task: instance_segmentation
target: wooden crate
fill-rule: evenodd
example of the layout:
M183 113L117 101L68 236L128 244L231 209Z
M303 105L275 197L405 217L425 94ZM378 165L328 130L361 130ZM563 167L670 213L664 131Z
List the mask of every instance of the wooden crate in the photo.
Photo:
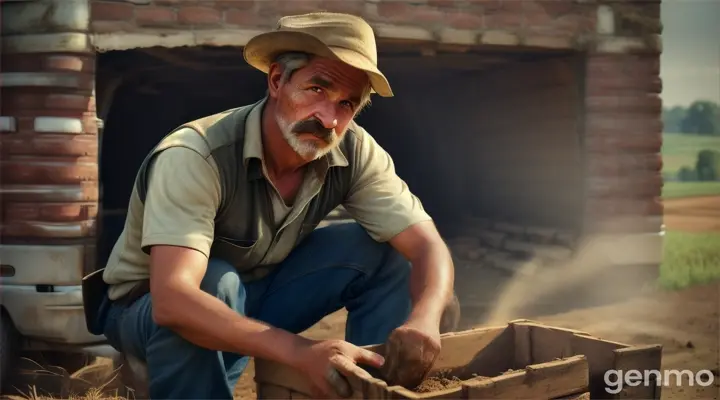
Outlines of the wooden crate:
M504 326L489 327L442 335L442 352L434 365L432 375L446 374L463 379L462 384L453 388L426 393L420 393L398 386L388 386L383 380L375 378L368 380L357 377L349 379L354 391L352 399L552 399L627 398L660 399L660 387L656 385L625 386L619 394L610 394L605 389L604 373L609 370L660 370L662 346L658 345L635 346L599 339L585 332L543 325L529 320L515 320ZM299 372L283 365L263 360L256 360L256 376L258 399L312 399L309 384ZM383 345L367 347L383 355Z

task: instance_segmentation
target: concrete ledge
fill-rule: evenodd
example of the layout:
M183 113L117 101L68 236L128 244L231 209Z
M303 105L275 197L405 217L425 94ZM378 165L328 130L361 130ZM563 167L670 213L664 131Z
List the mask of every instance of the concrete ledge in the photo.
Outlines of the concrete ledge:
M4 35L50 32L88 31L90 22L90 13L88 0L44 0L46 1L18 2L4 2L2 10L2 27Z
M244 46L253 37L265 31L246 29L218 29L216 30L201 30L195 31L185 30L163 31L153 30L133 32L97 33L92 35L92 46L98 51L127 50L135 48L162 47L170 48L188 46Z
M50 53L92 53L91 40L90 35L83 33L51 33L49 34L39 34L8 36L2 38L3 51L4 55L17 54Z

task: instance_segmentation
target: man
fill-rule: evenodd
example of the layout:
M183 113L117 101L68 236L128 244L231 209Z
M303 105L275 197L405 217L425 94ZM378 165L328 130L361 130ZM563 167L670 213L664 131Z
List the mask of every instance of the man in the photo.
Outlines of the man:
M450 254L420 202L396 174L391 158L353 118L368 102L372 92L387 97L393 96L389 83L377 67L373 29L359 17L332 13L315 13L281 18L278 30L254 37L243 50L248 63L267 73L268 93L261 101L183 125L161 141L141 166L130 202L126 226L114 248L103 275L110 303L103 331L114 348L147 362L151 398L230 399L236 382L251 356L282 362L304 372L320 396L349 396L345 374L368 374L359 365L380 368L390 382L412 384L423 378L440 350L440 322L453 297L453 268ZM345 340L314 341L296 335L343 306L349 311ZM334 225L315 230L318 223L341 203L359 223ZM386 359L357 346L388 342Z

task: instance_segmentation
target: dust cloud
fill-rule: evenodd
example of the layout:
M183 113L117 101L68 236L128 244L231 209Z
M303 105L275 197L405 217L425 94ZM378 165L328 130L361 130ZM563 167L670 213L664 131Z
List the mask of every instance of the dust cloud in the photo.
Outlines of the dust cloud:
M564 261L556 261L550 264L533 259L522 264L515 274L505 282L497 294L489 311L483 319L482 324L504 324L511 320L558 313L575 309L611 303L653 289L655 284L648 284L647 276L642 274L624 273L620 276L613 276L619 266L614 271L610 268L614 263L616 253L633 249L614 248L596 240L587 240L578 244L572 257ZM635 268L629 265L625 268Z

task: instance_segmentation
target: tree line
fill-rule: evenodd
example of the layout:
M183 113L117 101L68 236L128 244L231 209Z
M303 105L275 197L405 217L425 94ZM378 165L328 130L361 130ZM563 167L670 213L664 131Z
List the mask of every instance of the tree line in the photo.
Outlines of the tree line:
M684 166L677 171L677 174L674 180L689 182L705 182L720 181L720 151L712 149L703 149L697 153L695 165L691 166Z
M694 102L688 107L676 106L663 109L664 132L706 135L720 135L720 108L718 104L711 101L699 100Z

